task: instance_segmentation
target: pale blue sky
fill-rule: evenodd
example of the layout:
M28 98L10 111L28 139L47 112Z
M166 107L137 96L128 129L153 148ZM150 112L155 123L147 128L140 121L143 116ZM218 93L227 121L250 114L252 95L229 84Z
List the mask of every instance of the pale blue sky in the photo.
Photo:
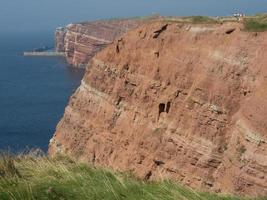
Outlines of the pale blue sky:
M267 0L183 0L0 0L0 21L1 27L0 32L13 32L17 31L21 32L30 31L52 31L58 26L62 26L71 22L83 21L104 18L125 17L149 15L155 13L166 15L214 15L229 15L235 12L243 12L247 14L251 14L261 12L267 12Z

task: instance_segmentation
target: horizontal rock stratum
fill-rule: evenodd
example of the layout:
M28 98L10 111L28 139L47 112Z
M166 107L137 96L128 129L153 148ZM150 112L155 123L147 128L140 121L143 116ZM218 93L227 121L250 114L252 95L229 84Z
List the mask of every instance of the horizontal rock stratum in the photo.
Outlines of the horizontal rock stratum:
M129 30L135 28L139 25L148 21L160 18L160 16L150 16L152 17L123 19L103 20L94 21L90 22L78 23L69 24L68 26L64 27L57 28L55 35L55 41L56 51L60 52L64 52L67 60L69 64L78 67L84 67L96 53L103 49L108 45L112 43L115 38L120 36Z
M85 75L80 86L71 98L54 136L50 141L49 154L53 156L59 153L66 154L79 160L121 171L130 171L145 180L152 180L165 178L175 180L191 187L207 191L238 194L238 195L261 196L267 195L267 49L267 32L253 33L242 31L242 25L238 23L230 23L206 25L196 25L161 21L146 24L128 32L95 56L88 65Z

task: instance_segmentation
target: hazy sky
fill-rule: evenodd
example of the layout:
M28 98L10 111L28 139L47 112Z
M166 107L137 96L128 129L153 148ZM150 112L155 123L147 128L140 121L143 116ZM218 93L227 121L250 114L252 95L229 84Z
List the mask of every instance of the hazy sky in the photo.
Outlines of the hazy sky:
M13 32L17 31L21 32L30 31L51 31L60 26L73 22L83 21L104 18L128 17L135 16L148 15L156 13L164 15L214 15L229 15L235 12L242 12L246 14L251 14L261 12L267 12L267 0L0 0L0 23L1 25L0 32Z

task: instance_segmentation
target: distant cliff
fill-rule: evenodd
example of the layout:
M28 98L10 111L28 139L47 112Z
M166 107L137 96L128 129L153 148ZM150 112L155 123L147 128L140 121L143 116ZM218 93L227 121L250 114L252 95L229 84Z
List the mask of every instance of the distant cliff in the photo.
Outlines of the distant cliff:
M120 19L116 20L102 20L82 23L70 24L66 27L61 27L57 29L55 33L56 43L55 45L58 52L65 52L66 58L69 64L80 67L84 67L93 56L112 42L115 38L120 36L129 30L136 27L141 24L148 20L153 19L159 17L151 17L147 18Z

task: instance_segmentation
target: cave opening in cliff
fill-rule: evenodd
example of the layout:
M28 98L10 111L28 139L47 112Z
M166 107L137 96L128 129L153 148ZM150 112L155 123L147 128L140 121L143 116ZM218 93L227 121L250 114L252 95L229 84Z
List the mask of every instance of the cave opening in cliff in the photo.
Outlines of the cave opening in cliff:
M159 106L159 117L161 113L164 112L165 112L165 104L164 103L160 103Z
M119 53L120 51L119 45L117 45L116 48L116 52Z

